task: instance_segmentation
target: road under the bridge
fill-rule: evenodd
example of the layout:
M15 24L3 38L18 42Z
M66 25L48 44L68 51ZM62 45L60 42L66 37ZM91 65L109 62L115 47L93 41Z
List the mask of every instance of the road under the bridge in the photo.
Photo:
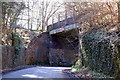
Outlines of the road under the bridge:
M16 71L8 73L8 74L3 75L2 79L3 77L3 80L6 78L11 79L9 78L14 78L12 79L17 78L29 78L27 79L32 78L75 78L71 76L69 76L65 73L62 72L62 70L66 69L70 69L70 67L38 67L40 66L37 67L29 68Z

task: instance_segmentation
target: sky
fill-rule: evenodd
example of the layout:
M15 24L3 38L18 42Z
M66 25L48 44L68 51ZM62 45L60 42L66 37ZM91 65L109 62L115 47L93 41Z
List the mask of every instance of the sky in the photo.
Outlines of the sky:
M29 12L29 16L30 14L29 18L32 18L31 22L30 20L30 25L29 25L30 27L32 22L32 28L33 30L37 29L38 25L37 27L37 22L40 17L39 14L39 5L41 4L42 0L23 0L24 1L26 6L28 5L28 1L29 1L29 7L31 10ZM18 25L21 27L28 28L28 13L28 9L24 9L19 17L17 24ZM56 1L58 1L56 0L51 0L51 5ZM48 23L48 24L52 24L52 19L50 19ZM63 0L58 0L59 1L57 2L63 3ZM32 9L33 3L35 4L33 8ZM62 8L61 11L63 10ZM47 0L43 0L45 1Z

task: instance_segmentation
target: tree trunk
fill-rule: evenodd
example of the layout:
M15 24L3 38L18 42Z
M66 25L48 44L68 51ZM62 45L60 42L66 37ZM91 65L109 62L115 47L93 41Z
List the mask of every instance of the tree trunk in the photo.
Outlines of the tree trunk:
M78 31L79 44L79 55L82 66L84 66L84 58L82 50L82 40L81 33L81 29L78 29L79 33Z
M118 3L117 1L118 11L118 23L120 23L120 0Z
M28 31L29 29L29 25L30 19L29 8L29 0L28 1Z
M12 46L14 46L14 33L12 31Z

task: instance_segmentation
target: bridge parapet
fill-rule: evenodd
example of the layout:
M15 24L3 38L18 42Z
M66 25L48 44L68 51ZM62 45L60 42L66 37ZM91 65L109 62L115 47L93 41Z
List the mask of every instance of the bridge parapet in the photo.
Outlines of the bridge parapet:
M81 17L85 14L81 14L77 15L78 16L68 18L61 21L59 21L53 24L47 26L47 31L50 31L58 28L62 28L67 26L70 25L76 24L81 22L80 18L81 20Z
M65 32L70 30L75 29L79 27L79 26L78 22L77 24L73 24L63 27L52 30L48 33L51 35L52 34L56 34L61 32Z
M47 27L47 31L51 34L56 34L57 33L66 31L74 29L79 27L79 25L81 22L81 20L80 20L83 15L82 14L80 15L81 14L77 15L77 16L65 19L66 20L59 21L56 23L52 24L48 26Z

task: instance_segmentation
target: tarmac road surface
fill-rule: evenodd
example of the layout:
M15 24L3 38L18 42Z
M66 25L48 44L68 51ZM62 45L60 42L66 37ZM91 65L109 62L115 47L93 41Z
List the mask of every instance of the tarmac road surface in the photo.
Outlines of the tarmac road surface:
M40 66L37 67L29 68L16 71L11 72L2 76L2 78L70 78L67 74L62 72L62 70L66 69L70 69L70 67L38 67Z

